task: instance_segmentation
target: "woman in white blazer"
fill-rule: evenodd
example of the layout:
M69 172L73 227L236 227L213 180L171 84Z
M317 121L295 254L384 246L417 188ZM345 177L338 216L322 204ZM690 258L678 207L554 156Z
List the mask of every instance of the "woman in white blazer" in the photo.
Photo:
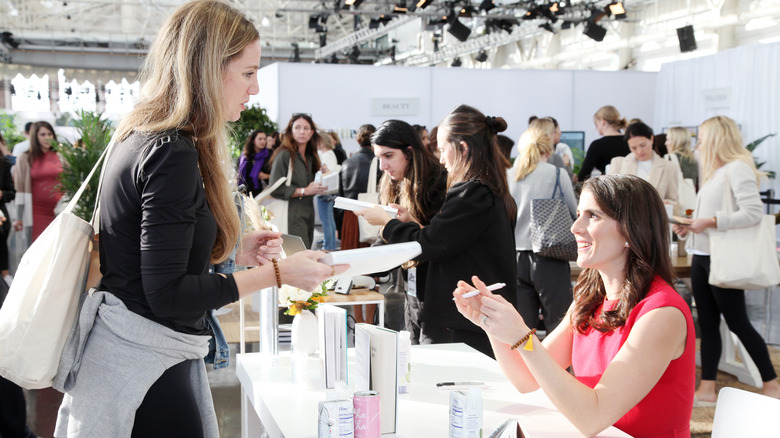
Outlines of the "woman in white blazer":
M730 331L737 335L757 367L763 382L763 394L780 399L780 387L765 342L749 321L746 309L744 290L725 289L709 284L710 260L709 229L723 230L751 226L759 222L763 213L763 205L760 199L758 182L763 175L756 168L751 154L743 145L739 129L734 121L725 116L717 116L705 121L699 128L699 149L701 153L703 168L703 184L697 195L697 205L692 222L687 226L674 225L673 230L682 237L692 232L688 250L693 253L691 265L691 277L692 291L697 307L698 322L701 330L701 383L695 394L696 402L714 402L716 398L716 376L721 353L720 321L722 314ZM722 205L726 183L737 208L734 212L725 211Z
M624 157L617 157L613 158L608 169L608 174L627 174L637 176L649 182L658 192L665 204L678 204L678 175L679 169L671 162L660 157L653 149L653 131L649 126L640 121L636 121L628 126L624 137L628 143L631 153Z

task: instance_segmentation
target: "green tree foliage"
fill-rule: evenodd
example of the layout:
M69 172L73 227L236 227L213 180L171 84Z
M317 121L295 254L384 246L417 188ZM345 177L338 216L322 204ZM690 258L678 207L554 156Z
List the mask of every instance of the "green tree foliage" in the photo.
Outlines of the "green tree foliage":
M5 140L8 149L12 150L14 145L26 139L18 128L15 122L15 115L2 112L0 112L0 132Z
M61 143L58 150L65 163L63 172L60 177L60 183L66 199L72 198L88 175L109 143L113 132L113 125L107 120L102 119L102 114L85 111L81 111L73 122L79 134L79 140L74 144L67 142ZM91 220L96 198L100 171L96 171L74 210L74 214L87 221Z
M764 136L746 145L746 149L747 149L752 153L757 146L767 139L776 135L775 133L771 133ZM754 157L754 162L758 170L761 170L761 167L767 162L762 161L760 162ZM764 172L766 172L768 178L773 179L777 176L774 170L769 170Z
M277 130L277 125L269 118L265 109L259 106L253 106L246 109L242 112L239 120L231 124L231 150L233 158L238 158L249 135L254 129L259 129L267 133L270 133Z

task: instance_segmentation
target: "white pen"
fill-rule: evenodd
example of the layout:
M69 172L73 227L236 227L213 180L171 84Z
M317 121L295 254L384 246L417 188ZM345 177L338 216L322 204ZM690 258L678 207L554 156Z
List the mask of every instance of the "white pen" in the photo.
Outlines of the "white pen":
M504 283L495 283L485 287L488 289L486 290L493 291L503 288L507 285ZM479 295L480 291L479 290L476 290L469 292L462 295L461 298L465 298L464 299L472 297ZM454 296L452 300L455 300Z

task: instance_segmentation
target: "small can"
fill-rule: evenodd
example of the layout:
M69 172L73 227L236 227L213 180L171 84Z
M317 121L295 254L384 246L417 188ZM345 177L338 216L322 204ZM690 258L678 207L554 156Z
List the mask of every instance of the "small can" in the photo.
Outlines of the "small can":
M331 400L319 402L318 438L354 438L354 428L353 405L349 400Z
M380 424L380 397L378 391L360 391L355 393L353 397L354 411L354 438L380 438L381 429Z

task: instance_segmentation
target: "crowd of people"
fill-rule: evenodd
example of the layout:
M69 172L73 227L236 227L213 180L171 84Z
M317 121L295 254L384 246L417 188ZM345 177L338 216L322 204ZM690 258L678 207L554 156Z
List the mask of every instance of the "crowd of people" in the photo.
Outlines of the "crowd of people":
M561 127L553 117L534 117L515 145L500 138L508 120L459 104L432 129L398 120L361 126L355 135L360 149L348 157L337 134L320 129L310 114L294 113L281 132L251 131L233 170L225 168L227 123L238 119L248 97L257 93L261 44L258 30L242 13L222 2L205 0L184 4L164 23L144 62L141 99L116 129L116 152L107 160L100 201L101 280L98 292L86 298L83 309L91 309L91 330L78 349L81 359L71 371L76 378L67 390L59 412L56 436L170 436L212 436L217 424L202 362L211 337L220 331L209 312L256 291L283 283L309 290L348 268L319 263L326 251L361 247L358 217L380 229L376 245L418 241L423 253L403 266L406 328L416 344L462 342L496 359L512 384L522 393L541 388L555 405L584 435L593 435L613 425L635 437L688 437L693 404L715 401L715 380L720 353L720 316L740 339L760 371L766 395L780 398L780 387L764 342L747 319L744 291L723 289L709 284L709 230L745 227L760 221L762 209L758 192L761 178L733 120L718 115L701 123L696 151L690 149L691 132L678 126L665 133L669 159L658 148L653 129L640 120L627 121L612 105L597 109L592 121L602 137L592 142L580 164L568 146L560 143ZM43 120L29 126L29 144L19 144L0 161L0 197L5 204L15 200L13 225L4 204L0 240L0 270L8 274L7 236L27 232L34 241L52 220L61 195L57 178L63 171L53 126ZM243 232L232 192L239 186L254 196L284 177L290 180L270 193L272 197L289 201L287 230L313 249L316 204L324 236L320 251L307 250L280 260L281 234L270 231ZM584 270L572 286L569 262L535 253L529 230L532 199L561 197L577 243L576 263ZM691 310L677 291L671 262L668 211L679 213L679 180L690 177L701 190L689 222L671 227L693 253L691 280L701 334L702 378L696 391L694 323ZM394 218L378 206L353 213L333 210L333 196L355 197L375 187L380 203L399 210ZM208 268L230 257L250 269L232 273L212 273ZM731 213L721 209L725 183L738 207ZM328 189L321 178L338 173L338 189ZM371 180L371 163L379 170ZM489 291L490 283L505 285Z

